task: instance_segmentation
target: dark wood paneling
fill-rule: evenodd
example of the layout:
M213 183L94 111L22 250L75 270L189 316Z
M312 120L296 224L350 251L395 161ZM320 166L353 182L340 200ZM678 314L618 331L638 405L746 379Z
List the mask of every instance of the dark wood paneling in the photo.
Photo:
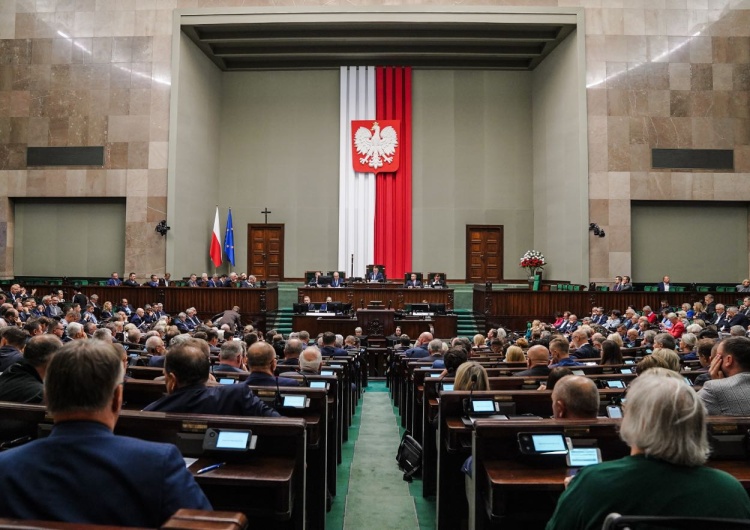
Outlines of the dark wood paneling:
M393 334L396 326L400 326L403 333L413 339L423 332L434 329L434 338L451 338L457 335L457 319L455 315L438 316L428 319L413 320L409 319L395 319L390 328L384 330L386 335ZM363 314L361 318L323 318L313 315L295 315L293 318L292 327L294 331L306 330L313 336L323 332L329 331L345 336L354 334L355 327L359 326L364 328L366 324Z
M404 309L407 304L424 302L446 304L446 309L452 310L454 299L454 289L408 289L392 284L363 284L357 286L342 288L318 288L304 287L298 289L298 302L302 302L304 296L310 296L312 303L323 302L330 296L334 302L351 303L353 308L365 307L372 301L382 301L386 308L390 302L392 309Z
M593 306L604 307L606 311L617 309L624 311L630 304L639 311L647 304L657 312L662 299L666 299L674 307L686 302L702 301L706 293L700 292L667 293L653 292L548 291L540 292L525 290L511 290L497 291L487 290L485 285L475 285L473 293L473 309L475 313L485 315L487 329L500 325L515 330L526 329L526 322L538 319L549 322L553 320L556 312L570 311L576 314L580 319L590 314ZM723 293L713 292L716 303L735 304L744 297L744 293Z
M278 310L278 285L270 284L264 288L201 288L179 287L158 288L144 287L121 287L81 286L81 290L85 295L98 294L100 302L111 301L116 307L124 297L135 308L148 304L162 303L166 312L172 315L194 306L203 320L236 305L240 307L243 323L264 322L266 312ZM67 294L71 290L63 288Z

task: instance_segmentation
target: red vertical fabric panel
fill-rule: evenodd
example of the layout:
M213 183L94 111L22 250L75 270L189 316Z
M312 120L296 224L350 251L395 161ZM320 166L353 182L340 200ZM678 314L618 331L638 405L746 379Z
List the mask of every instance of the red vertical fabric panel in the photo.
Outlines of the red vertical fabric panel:
M374 248L374 262L385 265L388 278L397 279L403 277L404 273L412 270L412 160L411 143L412 139L411 122L411 67L377 67L376 72L376 119L394 119L401 120L399 169L394 173L379 173L376 178L376 194Z

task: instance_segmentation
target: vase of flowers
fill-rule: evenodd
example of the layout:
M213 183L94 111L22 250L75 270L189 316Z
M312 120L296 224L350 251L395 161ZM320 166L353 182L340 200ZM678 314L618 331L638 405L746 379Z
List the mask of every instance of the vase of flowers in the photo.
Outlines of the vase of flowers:
M520 261L520 267L528 271L528 280L530 285L533 285L536 275L541 272L546 264L547 264L544 256L541 252L534 250L528 250L522 257Z

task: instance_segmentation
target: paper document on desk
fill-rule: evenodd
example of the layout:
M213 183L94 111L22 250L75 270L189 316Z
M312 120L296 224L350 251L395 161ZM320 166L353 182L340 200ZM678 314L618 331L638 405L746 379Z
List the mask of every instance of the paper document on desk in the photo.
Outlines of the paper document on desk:
M197 458L193 458L183 457L184 463L185 461L186 468L188 468L198 460Z

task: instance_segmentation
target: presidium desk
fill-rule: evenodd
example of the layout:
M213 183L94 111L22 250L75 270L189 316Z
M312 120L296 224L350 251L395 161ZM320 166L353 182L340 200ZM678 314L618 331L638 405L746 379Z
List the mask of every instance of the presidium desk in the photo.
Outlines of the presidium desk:
M454 294L453 289L439 289L423 288L409 289L393 284L359 284L350 287L336 288L324 288L304 287L298 289L298 300L301 304L305 296L309 296L312 303L322 303L329 297L334 301L352 305L356 312L356 317L304 315L294 315L293 320L294 331L306 330L313 336L326 331L347 335L354 334L355 327L362 327L364 335L391 335L397 326L401 327L402 332L413 338L426 331L431 331L436 338L451 338L457 334L457 320L455 315L436 315L429 317L410 317L396 318L396 311L405 311L408 304L421 303L444 304L447 311L453 310ZM382 302L383 309L366 309L373 300Z

